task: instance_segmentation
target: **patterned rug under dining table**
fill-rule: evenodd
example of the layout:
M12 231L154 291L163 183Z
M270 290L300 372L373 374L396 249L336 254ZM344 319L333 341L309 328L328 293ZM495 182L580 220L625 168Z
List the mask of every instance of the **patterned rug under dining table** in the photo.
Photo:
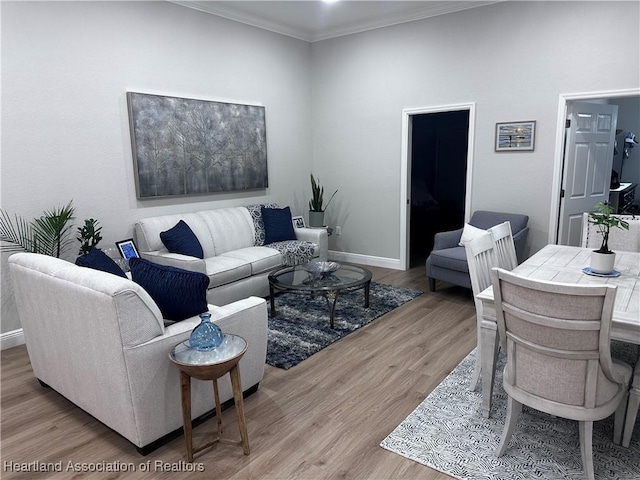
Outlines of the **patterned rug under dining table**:
M584 273L583 268L588 267L590 254L594 249L588 248L549 244L514 269L514 273L531 278L562 283L585 285L606 283L617 286L611 330L611 338L613 339L640 345L640 252L616 252L615 270L620 272L620 276L597 276ZM482 375L482 392L490 392L483 396L483 413L485 417L489 416L495 364L493 354L497 340L497 328L492 287L488 287L477 296L482 303L481 347L480 352L483 372L492 372L488 375Z

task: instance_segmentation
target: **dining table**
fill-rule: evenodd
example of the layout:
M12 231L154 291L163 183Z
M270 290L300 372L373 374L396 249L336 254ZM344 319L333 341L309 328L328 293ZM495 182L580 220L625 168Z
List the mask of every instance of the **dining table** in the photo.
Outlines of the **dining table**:
M640 345L640 252L617 251L613 274L601 275L592 273L589 268L589 258L593 248L548 244L511 271L521 276L539 280L578 285L608 284L617 286L610 336L613 339ZM481 302L482 314L479 351L481 358L482 386L482 415L489 418L495 375L495 367L498 356L498 335L494 299L493 285L476 295Z

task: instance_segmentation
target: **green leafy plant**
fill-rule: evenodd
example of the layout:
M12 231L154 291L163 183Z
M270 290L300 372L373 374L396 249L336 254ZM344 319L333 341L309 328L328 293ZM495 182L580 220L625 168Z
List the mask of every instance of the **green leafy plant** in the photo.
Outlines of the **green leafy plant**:
M84 255L89 253L92 248L96 246L102 239L100 232L102 228L98 226L98 221L91 218L89 219L85 219L85 224L77 229L78 235L77 239L81 244L78 255Z
M608 254L613 253L608 246L609 233L611 228L629 229L629 223L614 215L614 208L606 202L598 202L594 208L595 210L589 213L589 222L597 227L598 231L602 236L602 243L600 248L595 252L599 253Z
M72 227L71 223L74 217L75 209L70 201L66 206L54 208L43 212L43 215L29 222L17 214L12 218L3 208L0 212L0 240L9 244L2 244L2 250L9 251L25 250L29 252L58 257L70 246L73 240L70 236Z
M322 212L326 209L333 198L338 191L337 189L332 195L326 205L323 206L324 189L316 180L312 173L310 176L311 181L312 193L312 197L309 203L309 207L310 211L318 212Z

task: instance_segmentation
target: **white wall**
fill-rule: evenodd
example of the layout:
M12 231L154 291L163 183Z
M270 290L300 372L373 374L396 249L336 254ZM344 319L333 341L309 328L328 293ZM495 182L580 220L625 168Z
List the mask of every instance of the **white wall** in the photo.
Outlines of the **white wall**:
M269 201L291 206L301 214L310 193L308 176L311 169L310 96L310 47L308 43L165 2L2 2L2 157L1 194L2 208L30 219L48 209L74 201L78 226L88 217L97 218L103 227L103 246L132 236L134 223L138 218L162 214ZM266 108L269 188L261 191L142 201L136 199L125 91L135 91L243 103L262 104ZM3 300L2 333L20 327L14 310ZM4 267L1 275L6 288L7 273Z
M520 2L501 3L312 44L313 122L314 170L327 186L341 190L327 214L330 224L343 226L341 237L332 236L333 249L399 259L401 119L401 109L476 102L476 123L471 210L483 209L524 213L530 215L529 254L548 243L559 94L640 88L638 2ZM535 152L529 153L494 153L495 122L536 120L537 124Z
M531 215L530 251L535 251L547 242L559 94L640 87L638 20L638 2L507 2L311 44L165 2L2 2L2 173L0 182L2 207L29 218L72 199L77 207L77 224L91 216L103 225L104 244L130 237L136 219L148 216L272 200L305 214L310 191L308 177L310 169L320 178L326 190L341 189L326 214L330 224L343 226L343 234L331 238L330 248L367 257L399 259L401 114L403 108L477 102L472 208L522 212ZM160 200L136 200L125 96L127 90L204 99L265 104L270 188L265 191ZM495 154L492 147L496 121L537 120L536 150L532 153ZM20 326L3 303L1 332Z

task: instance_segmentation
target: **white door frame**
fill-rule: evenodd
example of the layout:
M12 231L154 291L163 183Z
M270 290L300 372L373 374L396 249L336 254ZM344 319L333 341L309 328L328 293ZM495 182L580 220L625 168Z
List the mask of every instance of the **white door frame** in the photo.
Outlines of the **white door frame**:
M465 203L465 221L469 219L471 197L475 124L475 102L469 103L427 107L402 109L402 131L400 189L400 265L403 270L410 269L408 254L409 248L409 236L407 230L409 223L411 191L411 177L409 169L410 161L410 117L414 115L458 111L468 111L469 115L467 165Z
M548 242L556 245L558 237L557 232L559 220L559 209L561 197L564 147L565 141L566 107L567 102L572 101L579 101L636 96L640 95L640 88L629 89L579 93L573 94L560 94L559 99L556 136L552 190L550 220L549 227Z

